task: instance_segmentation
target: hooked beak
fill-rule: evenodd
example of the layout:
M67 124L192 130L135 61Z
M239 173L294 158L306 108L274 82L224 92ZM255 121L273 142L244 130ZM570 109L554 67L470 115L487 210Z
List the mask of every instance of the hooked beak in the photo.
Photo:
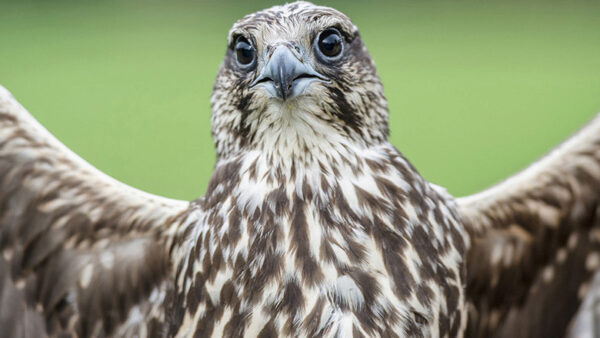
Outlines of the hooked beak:
M263 86L272 96L277 97L283 100L302 94L311 82L316 80L325 81L329 81L329 79L315 71L311 66L300 61L288 47L284 46L278 46L275 50L260 74L250 85L250 89L259 86Z

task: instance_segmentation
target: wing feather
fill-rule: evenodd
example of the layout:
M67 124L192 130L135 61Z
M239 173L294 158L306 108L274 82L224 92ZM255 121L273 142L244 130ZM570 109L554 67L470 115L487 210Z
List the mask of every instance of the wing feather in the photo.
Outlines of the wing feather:
M593 235L600 225L600 219L597 214L600 197L600 115L572 137L533 165L496 186L475 195L457 199L460 213L471 237L471 248L467 258L468 270L467 294L470 302L469 336L545 337L564 336L570 322L580 304L582 295L581 287L590 280L594 272L585 262L600 249L599 239Z
M131 308L142 301L155 289L164 287L164 280L172 264L170 254L175 234L190 210L189 203L160 197L137 190L108 177L74 154L42 127L5 89L0 86L0 328L0 337L23 337L57 335L63 332L75 332L81 336L111 334L125 321Z

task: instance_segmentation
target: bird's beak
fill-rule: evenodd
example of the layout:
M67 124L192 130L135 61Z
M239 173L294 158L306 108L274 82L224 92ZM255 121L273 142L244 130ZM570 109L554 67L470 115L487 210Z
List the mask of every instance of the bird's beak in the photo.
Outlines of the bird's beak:
M279 45L273 52L270 58L257 78L251 83L250 88L261 86L265 88L272 96L285 100L292 97L300 95L304 92L310 83L314 81L329 81L329 79L315 71L310 65L301 61L287 46Z

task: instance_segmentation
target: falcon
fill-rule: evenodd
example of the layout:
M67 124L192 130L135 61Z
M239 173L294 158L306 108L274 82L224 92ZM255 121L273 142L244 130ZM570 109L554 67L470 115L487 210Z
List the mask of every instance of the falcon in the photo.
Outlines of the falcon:
M253 13L236 22L229 33L225 58L219 69L211 99L213 138L218 158L205 195L194 202L172 200L137 191L99 172L51 136L5 89L0 89L0 337L80 336L249 337L301 336L354 337L552 337L565 335L600 263L598 216L600 169L600 117L594 120L566 142L527 169L492 188L472 196L456 199L421 177L412 165L388 141L388 109L379 77L358 32L347 16L335 10L302 1Z

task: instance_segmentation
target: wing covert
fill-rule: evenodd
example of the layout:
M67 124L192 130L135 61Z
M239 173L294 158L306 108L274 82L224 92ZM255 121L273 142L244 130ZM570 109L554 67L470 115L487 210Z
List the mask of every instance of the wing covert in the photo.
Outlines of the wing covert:
M145 299L152 293L164 293L164 281L170 268L173 241L179 225L186 221L190 208L188 202L172 200L145 193L114 180L91 166L69 150L38 123L5 89L0 86L0 328L0 336L7 337L57 335L61 332L77 332L80 336L101 335L123 329L120 325L129 318L132 307L147 314L155 309Z
M600 115L573 136L546 156L523 171L489 189L474 195L457 199L460 213L471 238L471 247L467 260L467 293L470 303L469 336L507 336L512 337L563 336L585 293L585 288L598 264L592 264L600 247L600 220L598 212L598 202L600 198Z

